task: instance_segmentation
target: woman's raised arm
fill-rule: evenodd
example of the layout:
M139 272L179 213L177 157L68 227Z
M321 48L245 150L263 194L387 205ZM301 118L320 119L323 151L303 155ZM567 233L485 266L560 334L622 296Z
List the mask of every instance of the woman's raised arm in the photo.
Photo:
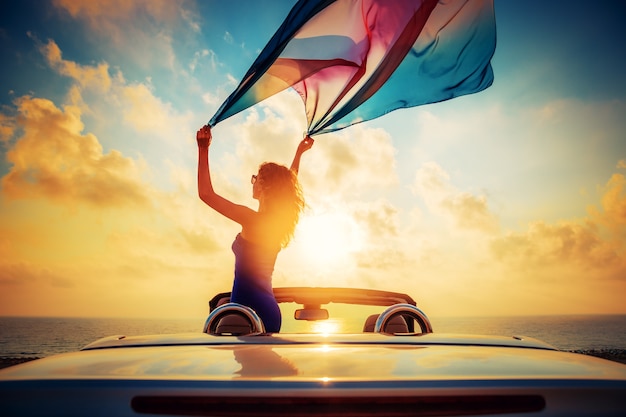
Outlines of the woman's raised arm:
M302 154L311 148L314 144L314 140L310 136L306 136L299 144L297 149L290 169L298 175L299 170L300 162Z
M203 127L197 132L198 156L198 194L201 200L219 213L243 226L253 221L257 213L248 207L236 204L230 201L216 193L213 187L210 170L209 161L209 150L212 139L211 129L208 125Z

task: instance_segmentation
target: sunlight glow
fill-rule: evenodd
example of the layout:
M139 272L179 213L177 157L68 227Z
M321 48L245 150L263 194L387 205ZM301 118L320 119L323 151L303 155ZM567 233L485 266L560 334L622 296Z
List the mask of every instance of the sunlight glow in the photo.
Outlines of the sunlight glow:
M337 321L328 320L326 321L314 322L311 330L315 333L320 333L323 335L338 333L340 326Z
M323 345L322 345L315 350L317 350L324 353L329 352L334 348L330 346L326 344Z
M341 211L316 215L303 216L299 224L296 238L299 246L308 248L304 255L319 266L332 266L346 259L349 255L358 251L362 247L363 234L354 218L348 214Z

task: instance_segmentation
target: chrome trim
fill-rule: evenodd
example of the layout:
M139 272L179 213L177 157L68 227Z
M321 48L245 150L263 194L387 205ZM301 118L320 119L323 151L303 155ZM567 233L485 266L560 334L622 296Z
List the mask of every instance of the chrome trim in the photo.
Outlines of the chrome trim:
M432 333L433 329L429 320L425 313L415 306L408 304L395 304L384 310L377 319L374 330L375 333L388 333L384 330L391 319L392 318L399 315L404 316L409 316L415 319L419 325L421 330L421 334Z
M205 323L203 332L205 333L214 335L220 319L229 314L237 314L247 319L251 323L252 329L251 333L248 335L256 335L265 333L265 329L262 321L255 311L249 307L236 303L227 303L218 307L210 313Z

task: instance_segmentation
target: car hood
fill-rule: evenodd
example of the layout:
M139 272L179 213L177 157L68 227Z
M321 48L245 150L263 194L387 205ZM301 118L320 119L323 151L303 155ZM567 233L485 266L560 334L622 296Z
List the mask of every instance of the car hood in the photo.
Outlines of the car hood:
M236 380L289 380L312 381L331 383L335 381L447 380L560 379L605 379L626 380L626 366L605 360L578 354L557 351L538 341L501 338L437 335L395 337L376 334L352 337L344 336L331 337L281 336L218 337L206 335L155 336L139 338L111 337L88 346L82 351L58 355L29 362L0 371L0 379L92 379L209 380L213 381Z

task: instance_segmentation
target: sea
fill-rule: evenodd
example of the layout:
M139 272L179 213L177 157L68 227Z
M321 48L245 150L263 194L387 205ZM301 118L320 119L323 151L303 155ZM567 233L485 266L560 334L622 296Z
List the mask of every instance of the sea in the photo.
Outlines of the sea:
M104 318L0 317L0 358L40 358L66 352L75 351L100 338L115 335L139 335L202 332L204 319L140 319ZM524 336L539 339L560 349L569 351L614 350L621 351L626 350L626 315L564 315L560 316L471 317L430 317L434 332L510 336Z

